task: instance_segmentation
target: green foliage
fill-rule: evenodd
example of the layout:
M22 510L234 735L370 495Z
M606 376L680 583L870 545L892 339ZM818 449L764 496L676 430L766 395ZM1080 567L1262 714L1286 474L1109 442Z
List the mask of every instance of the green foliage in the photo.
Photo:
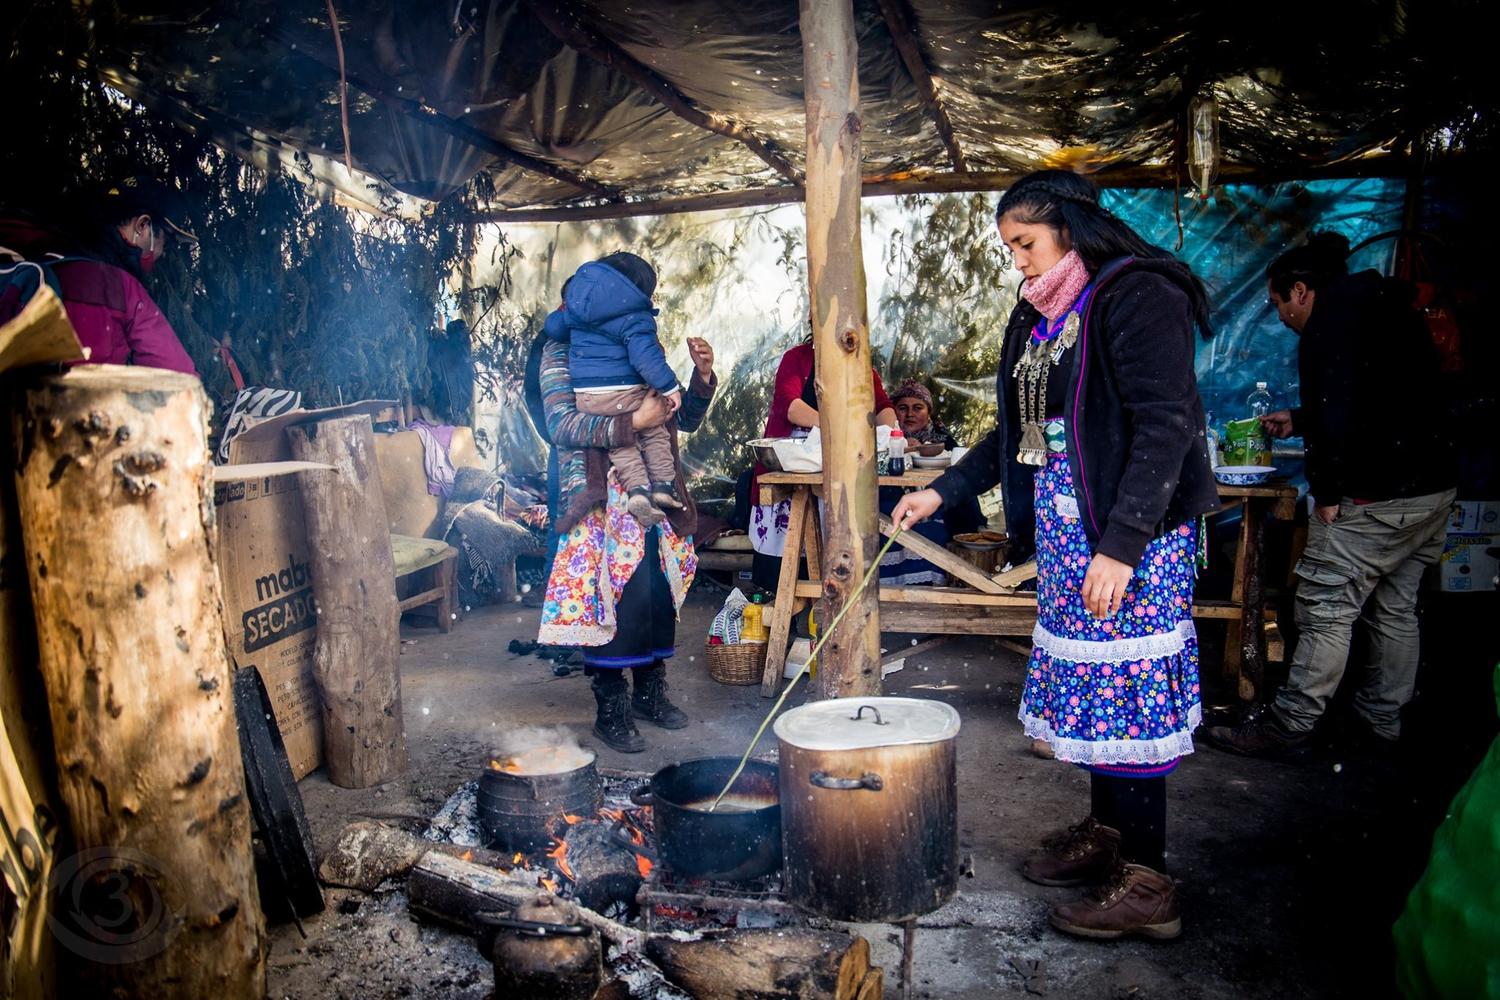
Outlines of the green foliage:
M891 387L908 377L919 377L933 389L939 418L960 440L971 440L993 424L993 405L987 393L948 392L935 382L989 384L998 368L1004 324L1016 301L1016 283L1004 280L1011 262L995 230L992 199L980 194L903 197L901 224L891 231L883 255L889 282L876 307L872 339L890 348L883 374Z

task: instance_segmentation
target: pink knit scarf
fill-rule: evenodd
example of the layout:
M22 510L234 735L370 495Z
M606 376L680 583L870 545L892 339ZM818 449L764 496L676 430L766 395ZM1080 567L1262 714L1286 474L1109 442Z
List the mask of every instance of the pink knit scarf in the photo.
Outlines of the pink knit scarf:
M1071 250L1044 273L1025 282L1020 294L1051 322L1055 322L1071 308L1090 281L1090 275L1083 260L1076 251Z

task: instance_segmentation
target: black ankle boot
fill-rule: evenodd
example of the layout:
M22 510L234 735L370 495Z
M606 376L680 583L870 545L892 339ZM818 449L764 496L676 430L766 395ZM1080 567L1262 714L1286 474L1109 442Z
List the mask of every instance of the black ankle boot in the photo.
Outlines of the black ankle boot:
M622 753L637 753L646 749L646 742L637 730L631 715L631 702L629 690L619 670L609 670L614 678L605 678L602 672L594 676L592 686L597 705L596 719L592 732L608 746Z
M689 723L688 716L668 700L665 664L658 661L650 667L633 667L634 681L634 690L631 700L634 716L651 722L664 729L672 730L685 728Z

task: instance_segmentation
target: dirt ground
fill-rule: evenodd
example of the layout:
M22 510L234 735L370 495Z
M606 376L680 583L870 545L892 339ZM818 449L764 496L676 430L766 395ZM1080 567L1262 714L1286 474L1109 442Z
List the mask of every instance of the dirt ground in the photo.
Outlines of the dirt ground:
M1021 879L1018 865L1044 834L1082 818L1087 812L1087 776L1071 766L1032 757L1016 720L1022 658L986 638L962 637L912 659L887 681L887 692L946 700L962 715L958 770L962 851L973 855L974 876L963 880L957 901L920 921L915 967L919 995L932 998L1024 996L1147 998L1386 996L1394 992L1389 927L1425 861L1432 829L1496 731L1488 669L1495 652L1470 643L1480 599L1493 612L1492 595L1449 595L1432 598L1425 613L1426 666L1399 760L1384 760L1331 748L1298 765L1239 759L1201 746L1169 780L1169 867L1181 885L1185 933L1170 943L1075 941L1049 928L1046 908L1078 890L1040 888ZM534 639L538 616L533 594L526 604L475 609L449 634L403 627L403 693L411 762L406 778L373 790L340 790L316 772L300 784L319 848L326 847L345 823L370 816L410 825L433 814L460 783L478 774L498 733L517 725L565 725L591 746L592 698L582 673L557 678L546 660L505 651L512 638ZM327 912L303 923L272 926L270 997L349 997L487 998L494 993L491 969L468 937L412 921L399 883L372 894L329 889ZM599 746L601 766L648 771L690 756L740 753L770 705L757 688L724 687L708 677L700 643L723 592L700 585L684 607L672 671L673 697L695 720L679 733L643 728L650 745L643 754L621 755ZM887 974L887 995L894 997L900 945L892 927L862 926ZM885 636L885 646L911 643L910 636Z

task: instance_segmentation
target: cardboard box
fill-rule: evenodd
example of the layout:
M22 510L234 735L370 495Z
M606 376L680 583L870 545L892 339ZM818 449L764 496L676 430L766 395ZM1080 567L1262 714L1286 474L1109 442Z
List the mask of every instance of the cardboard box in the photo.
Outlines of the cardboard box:
M293 461L284 431L288 425L333 417L376 412L389 402L369 401L335 408L292 412L257 424L229 443L230 464L215 469L215 501L218 529L217 556L225 598L225 628L230 654L237 669L258 668L268 691L294 776L300 779L322 763L321 703L311 674L317 635L317 617L301 493L296 473L329 467Z
M1461 500L1455 503L1447 529L1450 534L1500 534L1500 501L1483 501Z
M1486 550L1500 545L1500 535L1449 534L1437 568L1437 588L1445 592L1483 592L1497 590L1496 578L1500 571L1500 562Z

